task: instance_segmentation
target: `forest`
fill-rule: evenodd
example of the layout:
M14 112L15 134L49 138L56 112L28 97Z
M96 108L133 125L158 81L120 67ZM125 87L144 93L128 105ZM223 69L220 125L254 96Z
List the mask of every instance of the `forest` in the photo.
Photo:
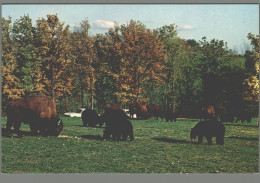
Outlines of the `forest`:
M103 113L105 104L120 104L126 108L132 102L141 102L146 104L153 103L159 104L162 109L170 108L181 116L188 117L196 117L202 106L220 104L230 109L245 108L258 116L259 86L259 35L255 35L249 32L247 38L251 43L249 49L240 54L230 49L225 41L216 39L208 40L205 36L198 41L191 39L186 40L178 37L178 26L174 24L163 26L153 30L149 29L140 21L131 20L126 24L116 25L104 34L91 35L91 27L88 19L84 20L72 31L69 26L59 20L57 14L37 19L34 27L32 20L29 15L25 15L16 20L2 18L2 61L1 65L2 73L1 83L2 89L2 110L4 114L6 104L13 99L28 95L42 95L51 96L56 103L58 112L62 113L75 110L80 107L88 107Z

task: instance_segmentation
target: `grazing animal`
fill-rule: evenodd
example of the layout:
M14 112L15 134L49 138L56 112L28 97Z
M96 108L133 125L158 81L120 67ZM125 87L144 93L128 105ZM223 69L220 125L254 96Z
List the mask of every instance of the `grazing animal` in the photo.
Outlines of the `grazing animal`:
M167 123L169 121L174 122L172 121L176 122L177 114L176 116L176 112L175 114L172 110L168 109L169 110L166 110L165 114L164 112L164 117Z
M27 96L21 98L12 100L7 106L7 119L6 128L10 137L11 135L11 129L13 125L15 133L17 133L18 137L22 138L22 135L20 131L20 127L22 122L30 125L31 133L36 135L39 131L42 135L47 136L58 136L61 132L63 128L63 124L61 119L57 116L56 107L54 101L50 97L46 96Z
M225 116L227 116L227 108L225 106L218 104L216 105L215 106L215 112L216 120L218 121L222 121L223 123Z
M209 120L216 119L215 107L210 105L206 107L202 107L201 112L201 121L205 121Z
M133 127L131 123L127 118L128 118L124 111L122 110L108 110L110 111L106 111L101 117L102 121L104 121L106 124L106 128L103 132L103 138L105 139L109 139L112 134L112 140L121 140L121 139L125 141L129 135L130 140L133 140L134 138L133 131Z
M86 109L82 112L81 117L82 120L83 126L90 126L92 127L97 125L98 123L100 127L102 127L102 123L100 119L100 117L95 110L90 109Z
M148 106L147 104L147 109L149 114L153 117L158 120L160 116L161 119L163 117L161 109L159 105L157 104L149 104Z
M136 105L137 104L133 103L129 105L129 108L130 118L134 118L134 114L136 114Z
M114 110L122 110L122 106L119 104L114 104L110 105L106 105L105 107L105 111Z
M242 111L238 113L237 116L236 122L237 122L241 121L242 123L246 121L249 123L251 122L252 116L250 112L246 111Z
M213 120L206 120L208 121L204 121L197 123L192 129L191 127L190 136L191 140L193 143L198 135L198 143L202 143L203 139L203 136L206 137L208 144L212 145L212 137L216 137L216 144L223 145L224 143L225 128L223 124L220 122Z
M136 109L136 113L137 119L148 119L149 115L148 117L148 111L146 105L140 103L136 103L135 105Z

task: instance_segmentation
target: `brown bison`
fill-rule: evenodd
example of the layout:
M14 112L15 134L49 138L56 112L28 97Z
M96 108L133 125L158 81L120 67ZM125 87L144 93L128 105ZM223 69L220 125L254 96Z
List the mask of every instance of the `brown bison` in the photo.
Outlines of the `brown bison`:
M156 119L158 120L159 116L161 119L163 117L161 109L159 105L157 104L149 104L148 106L147 104L147 108L149 115L150 115Z
M105 107L105 111L114 110L122 110L122 106L119 104L114 104L110 105L106 105Z
M226 107L219 104L214 105L216 106L209 105L206 107L202 107L202 118L200 118L204 120L204 121L208 120L225 121L228 116L227 112L227 108Z
M210 105L206 107L202 107L201 112L201 120L204 121L215 119L216 119L215 107L211 105Z
M145 105L141 103L133 103L135 104L131 104L129 107L130 117L134 115L132 114L136 114L138 120L139 119L148 119L148 111L146 105Z
M21 122L23 122L30 125L31 133L35 134L39 131L42 135L47 136L47 135L52 136L58 136L63 128L63 124L61 120L58 116L56 111L56 107L54 101L50 97L44 96L27 96L11 101L7 106L7 120L6 127L9 137L10 135L12 125L19 138L23 137L20 131Z

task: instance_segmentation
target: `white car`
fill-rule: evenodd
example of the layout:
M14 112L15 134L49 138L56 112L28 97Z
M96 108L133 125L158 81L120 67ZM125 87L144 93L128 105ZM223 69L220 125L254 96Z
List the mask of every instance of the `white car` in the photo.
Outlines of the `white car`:
M123 109L123 111L128 115L126 116L130 117L130 113L129 109ZM135 113L133 116L133 118L137 118Z
M75 112L70 112L64 113L64 116L73 117L81 117L81 113L87 108L80 108Z

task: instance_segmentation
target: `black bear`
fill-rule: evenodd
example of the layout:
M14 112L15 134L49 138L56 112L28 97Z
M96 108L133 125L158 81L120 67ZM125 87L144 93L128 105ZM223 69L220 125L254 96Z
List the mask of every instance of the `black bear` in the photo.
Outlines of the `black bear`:
M223 145L224 143L225 128L223 124L222 123L215 120L209 120L205 121L202 121L198 123L192 128L191 127L190 136L191 140L193 143L198 135L198 143L202 143L203 137L204 136L206 137L208 144L212 145L212 137L216 137L216 144Z
M130 140L132 140L134 139L133 132L133 127L127 116L123 110L108 110L110 111L106 111L101 117L102 121L106 123L106 128L103 132L103 138L105 139L109 139L112 134L112 140L121 140L121 136L123 141L125 141L129 135Z
M174 122L172 121L176 122L176 117L177 117L176 113L175 113L171 110L168 109L164 114L164 117L167 123L169 121Z
M82 112L81 117L83 125L84 126L90 126L92 127L97 125L98 123L101 128L102 124L102 121L101 121L99 116L95 110L90 109L86 109Z

